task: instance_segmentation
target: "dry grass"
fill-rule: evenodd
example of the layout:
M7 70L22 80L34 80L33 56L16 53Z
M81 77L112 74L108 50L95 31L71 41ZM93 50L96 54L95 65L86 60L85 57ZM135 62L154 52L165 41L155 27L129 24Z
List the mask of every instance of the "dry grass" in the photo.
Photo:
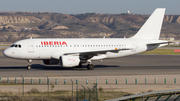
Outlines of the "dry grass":
M24 94L24 98L23 95L20 93L15 93L9 92L3 93L5 92L0 92L0 96L4 98L8 98L8 101L51 101L49 100L58 101L74 101L71 99L77 100L75 99L79 98L78 99L79 101L84 100L84 90L80 90L77 92L73 92L74 96L72 99L72 93L71 91L59 91L49 92L49 96L48 97L48 92L41 92L36 89L37 88L32 88L32 89ZM118 91L106 91L102 88L101 87L98 91L98 97L99 101L103 101L104 100L116 98L129 94L129 93ZM97 101L97 97L96 92L92 87L91 92L89 96L89 90L86 89L85 94L85 100L89 100L90 95L91 97L91 101ZM78 97L77 96L78 94Z

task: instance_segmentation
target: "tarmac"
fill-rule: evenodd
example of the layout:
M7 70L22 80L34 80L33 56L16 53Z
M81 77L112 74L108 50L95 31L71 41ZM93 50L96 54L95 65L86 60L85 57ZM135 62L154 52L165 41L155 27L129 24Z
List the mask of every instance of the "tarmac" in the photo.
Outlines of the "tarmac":
M53 66L54 65L44 65L42 61L38 60L33 60L32 70L26 70L27 60L19 60L7 58L0 54L0 71L1 83L6 83L9 77L9 83L14 83L16 77L17 81L17 85L0 85L0 90L6 92L22 92L22 85L18 85L22 83L22 75L25 79L25 93L33 88L37 88L40 91L47 91L47 77L50 79L51 85L55 85L54 90L72 90L72 84L71 79L73 82L74 91L76 88L76 80L78 80L78 84L80 89L82 84L86 87L93 87L93 84L98 81L98 88L102 87L104 90L117 91L122 91L131 93L136 94L151 91L167 90L174 89L180 89L180 55L136 55L125 57L112 59L108 59L101 61L92 61L96 68L93 70L87 70L85 63L82 68L63 68L57 65ZM33 86L31 83L31 79L33 79ZM41 79L41 84L39 84L39 79ZM64 80L66 80L66 84L64 84ZM57 78L57 84L55 83ZM116 84L116 80L119 82ZM137 83L135 82L137 78ZM166 83L164 82L166 78ZM88 79L88 84L86 83ZM176 83L175 81L176 78ZM127 84L126 82L127 79ZM107 83L108 80L108 85Z
M101 61L93 61L94 66L95 64L95 69L93 70L87 70L86 65L88 64L84 64L82 68L63 68L58 65L44 65L42 61L43 60L33 60L32 65L32 70L27 70L26 68L27 64L27 60L19 60L7 58L0 54L0 77L21 77L22 74L25 77L47 77L45 76L52 77L60 77L65 76L63 77L88 76L117 76L144 75L175 75L180 73L180 55L135 55L126 57L111 59L109 59Z

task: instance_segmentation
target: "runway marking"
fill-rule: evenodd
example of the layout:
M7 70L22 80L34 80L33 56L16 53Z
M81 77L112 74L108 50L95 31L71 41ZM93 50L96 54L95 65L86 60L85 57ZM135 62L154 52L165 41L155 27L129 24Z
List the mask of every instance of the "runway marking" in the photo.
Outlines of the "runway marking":
M48 73L43 73L46 75L48 75L58 77L58 75L56 75Z

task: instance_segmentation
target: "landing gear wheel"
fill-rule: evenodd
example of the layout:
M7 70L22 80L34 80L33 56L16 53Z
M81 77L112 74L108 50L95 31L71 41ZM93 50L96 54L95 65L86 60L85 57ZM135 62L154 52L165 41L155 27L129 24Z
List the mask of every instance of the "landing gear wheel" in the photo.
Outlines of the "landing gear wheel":
M31 68L31 66L32 60L30 60L32 59L28 60L27 70L30 70Z
M28 65L27 68L27 70L30 70L31 69L31 65Z
M88 70L93 70L94 69L94 65L92 64L88 64L87 67Z

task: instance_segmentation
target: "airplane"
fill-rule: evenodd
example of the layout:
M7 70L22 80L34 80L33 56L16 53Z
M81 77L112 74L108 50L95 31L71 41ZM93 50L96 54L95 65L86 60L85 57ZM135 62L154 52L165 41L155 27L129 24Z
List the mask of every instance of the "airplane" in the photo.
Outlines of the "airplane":
M93 66L92 61L97 60L101 60L109 58L114 58L127 56L132 55L151 50L164 46L168 44L168 41L163 40L159 40L161 29L165 11L165 8L157 8L148 19L140 29L135 35L129 38L104 38L106 37L100 38L35 38L25 39L18 41L14 43L9 47L3 51L4 56L11 58L18 59L27 60L28 62L27 69L30 70L31 68L32 60L43 60L44 65L61 65L61 67L82 67L83 62L84 63L88 63L87 68L89 70L93 70L94 68L94 64Z

